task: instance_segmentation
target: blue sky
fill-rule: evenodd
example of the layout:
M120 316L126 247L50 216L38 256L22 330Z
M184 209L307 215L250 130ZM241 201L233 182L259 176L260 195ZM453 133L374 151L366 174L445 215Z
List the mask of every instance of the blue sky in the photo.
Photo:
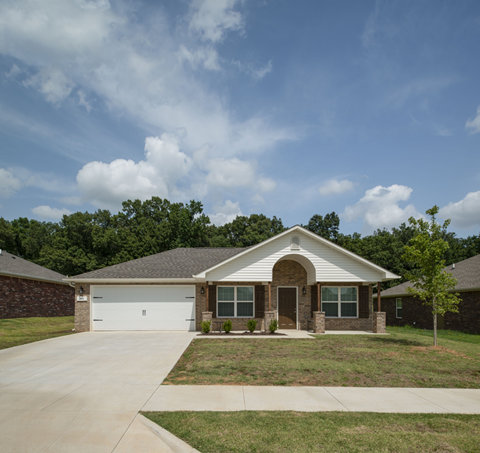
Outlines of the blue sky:
M261 213L282 218L286 226L307 222L312 215L336 211L341 217L341 232L369 234L376 228L391 228L437 204L442 218L452 218L452 230L462 237L480 232L480 62L480 3L476 1L377 1L197 0L191 1L5 0L0 3L0 216L10 220L19 217L58 221L64 213L107 208L116 213L124 199L160 197L176 201L200 200L214 224L222 224L241 214Z

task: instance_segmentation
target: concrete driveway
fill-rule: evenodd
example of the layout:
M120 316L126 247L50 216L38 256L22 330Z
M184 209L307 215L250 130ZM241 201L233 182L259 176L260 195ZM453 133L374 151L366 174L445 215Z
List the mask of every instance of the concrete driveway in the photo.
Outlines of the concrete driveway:
M42 341L0 351L0 448L2 453L15 452L76 452L113 452L139 411L151 397L194 337L196 333L180 332L99 332L95 333L84 333Z

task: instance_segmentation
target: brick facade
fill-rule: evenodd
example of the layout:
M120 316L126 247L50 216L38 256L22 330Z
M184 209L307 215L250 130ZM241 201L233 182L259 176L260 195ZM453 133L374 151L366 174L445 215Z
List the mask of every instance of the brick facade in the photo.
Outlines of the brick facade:
M282 260L275 265L273 271L273 280L271 285L272 305L272 311L277 312L277 287L297 287L298 303L298 324L300 330L307 330L308 322L312 320L311 292L312 287L307 284L307 274L302 265L292 260ZM370 284L369 289L369 301L370 313L369 318L325 318L325 330L366 330L371 331L373 326L372 309L372 288ZM83 287L83 295L88 297L88 302L77 302L75 296L75 328L77 332L90 331L90 284L77 282L75 290L78 296L80 287ZM196 288L195 293L196 315L195 330L201 331L202 313L210 311L207 301L207 284L204 282L195 284ZM216 291L216 286L258 286L260 282L212 282L209 291ZM231 318L234 330L247 330L246 324L250 318ZM267 328L264 318L255 318L257 322L256 330L263 330ZM323 282L322 285L335 286L353 286L349 283ZM265 294L265 313L268 309L268 286L264 286ZM213 318L212 321L224 321L228 318ZM303 296L303 286L307 293ZM202 295L202 286L205 291ZM133 283L127 283L130 287ZM313 311L317 309L315 304ZM138 283L139 286L145 283Z
M54 283L30 279L21 278L0 275L0 319L30 317L43 317L72 316L74 313L74 289L68 285Z
M392 326L401 326L408 325L431 330L433 329L433 318L431 306L425 305L420 301L412 296L402 297L402 318L396 318L396 301L397 297L387 297L383 296L381 299L381 310L387 314L387 325ZM439 319L439 328L449 329L474 334L480 334L480 291L469 291L460 293L459 313L446 313L443 320L443 328L441 319ZM375 300L375 306L377 306L377 300Z

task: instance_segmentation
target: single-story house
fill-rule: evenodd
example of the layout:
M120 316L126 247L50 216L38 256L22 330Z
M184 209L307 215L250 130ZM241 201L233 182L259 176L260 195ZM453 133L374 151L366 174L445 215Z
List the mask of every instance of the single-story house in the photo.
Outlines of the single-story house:
M277 319L280 329L313 329L319 332L326 330L382 330L384 323L372 310L372 285L400 277L359 256L299 226L295 226L254 246L243 248L179 248L79 275L64 280L75 283L75 331L110 330L200 330L202 321L211 319L216 324L231 318L234 330L245 330L248 319L257 319L257 329L267 329L271 319Z
M74 315L74 288L64 281L65 276L46 268L9 253L4 250L0 250L0 319L28 317L43 317L70 316Z
M444 317L438 315L438 328L443 329L449 329L476 334L480 334L480 254L447 267L443 269L454 276L458 280L454 292L459 292L461 301L458 306L459 313L447 312ZM432 308L424 304L419 300L406 293L406 288L412 285L409 281L380 292L380 302L381 310L385 312L388 325L397 326L410 325L425 329L433 329L433 321ZM378 306L377 299L374 307Z

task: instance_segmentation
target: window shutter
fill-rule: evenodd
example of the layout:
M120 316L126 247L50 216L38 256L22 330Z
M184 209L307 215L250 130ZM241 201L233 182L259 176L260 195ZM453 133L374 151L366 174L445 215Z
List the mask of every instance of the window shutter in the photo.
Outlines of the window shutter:
M212 311L212 318L216 318L216 298L217 294L215 285L209 285L209 311Z
M370 311L369 300L369 286L359 286L359 318L369 318Z
M313 285L312 287L311 285L311 318L313 318L313 312L316 311L317 311L318 303L317 297L318 297L317 289L317 285Z
M265 287L262 285L256 285L255 288L255 318L262 318L264 317L265 307Z

